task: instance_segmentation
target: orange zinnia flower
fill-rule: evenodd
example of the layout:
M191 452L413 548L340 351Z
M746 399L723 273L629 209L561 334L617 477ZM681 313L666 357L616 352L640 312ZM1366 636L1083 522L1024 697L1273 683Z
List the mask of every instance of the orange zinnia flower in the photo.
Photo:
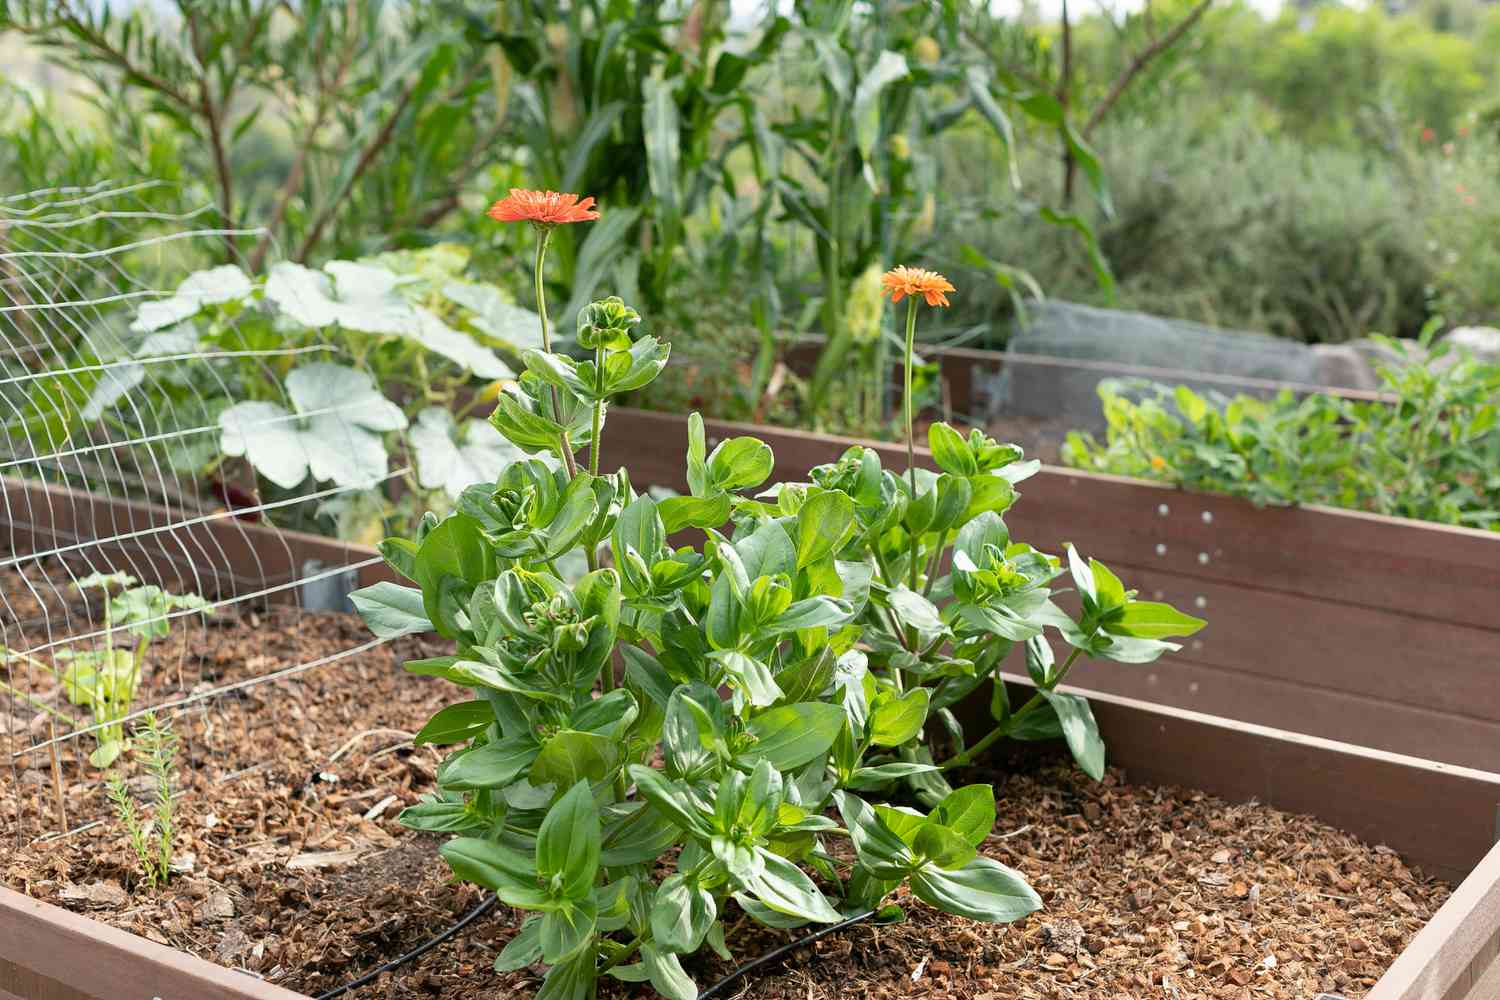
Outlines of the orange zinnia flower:
M536 191L511 188L508 196L492 205L487 214L498 222L527 221L538 227L549 228L556 225L599 219L599 212L593 208L595 200L592 196L580 200L578 194Z
M954 287L944 276L929 270L899 266L882 275L882 294L889 294L893 303L898 303L906 296L923 296L927 305L948 307L950 303L945 293L955 291Z

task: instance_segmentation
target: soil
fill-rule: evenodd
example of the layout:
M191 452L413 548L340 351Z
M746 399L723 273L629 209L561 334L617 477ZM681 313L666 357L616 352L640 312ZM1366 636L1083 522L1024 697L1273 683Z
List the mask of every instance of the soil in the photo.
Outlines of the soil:
M985 925L939 913L904 895L905 923L856 926L829 936L728 989L722 996L808 1000L851 996L1119 1000L1142 997L1304 1000L1322 991L1360 997L1450 893L1384 847L1370 846L1319 822L1253 804L1233 805L1190 790L1133 785L1117 770L1096 784L1054 757L961 776L995 784L1001 817L983 852L1024 872L1047 903L1043 911L1013 925ZM432 711L464 695L445 682L401 674L399 661L440 651L440 643L404 640L191 705L172 719L181 740L176 877L163 892L140 885L128 838L110 811L100 773L85 762L90 736L59 756L66 824L61 820L50 751L29 751L0 772L0 873L9 887L313 996L349 981L443 930L483 899L477 888L449 883L436 838L403 830L395 816L432 787L440 751L408 742ZM368 634L353 616L276 607L183 627L151 647L142 702L159 703L339 653L368 641ZM500 905L443 946L348 996L386 1000L472 1000L533 995L540 981L534 970L495 974L492 958L518 928L522 915ZM726 933L737 960L691 959L687 970L705 987L736 966L800 935L757 926L735 912ZM11 648L46 640L38 622L59 622L63 605L51 600L49 616L12 575L0 580ZM50 732L46 714L0 695L5 755L34 746ZM56 705L61 693L17 667L9 679ZM650 997L649 989L608 980L600 988L606 997ZM144 803L151 791L137 764L119 763Z

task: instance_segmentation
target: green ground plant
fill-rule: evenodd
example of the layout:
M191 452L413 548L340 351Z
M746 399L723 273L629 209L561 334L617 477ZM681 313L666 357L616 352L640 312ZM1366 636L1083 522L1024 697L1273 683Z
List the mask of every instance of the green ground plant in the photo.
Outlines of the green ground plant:
M154 713L147 713L135 730L131 752L141 759L152 784L153 796L153 814L151 819L143 822L126 780L118 771L111 772L106 778L107 794L115 810L116 817L127 832L144 881L150 887L159 889L166 886L171 876L177 829L175 819L173 789L178 738L167 722L158 720Z
M58 680L68 701L89 711L96 732L97 748L88 756L92 766L107 770L130 745L123 726L145 674L145 658L150 642L169 636L176 611L208 611L209 603L199 596L172 594L154 585L137 585L137 579L125 573L94 573L72 584L78 592L87 595L97 591L103 607L103 642L96 648L60 648L53 655L52 665L28 653L0 648L0 663L23 663ZM0 687L72 726L72 718L11 684L0 683ZM116 632L123 630L136 639L132 648L115 647Z
M1086 433L1070 432L1061 455L1073 467L1167 482L1195 490L1241 496L1259 504L1319 503L1437 522L1500 530L1500 431L1496 422L1500 399L1500 365L1454 355L1443 343L1431 344L1435 324L1418 344L1380 337L1389 355L1378 371L1390 402L1346 400L1316 393L1300 399L1286 391L1272 398L1202 396L1187 387L1105 382L1100 388L1107 428L1103 443Z
M383 542L387 563L415 586L381 583L353 594L355 605L378 638L434 631L455 644L454 653L408 662L406 670L471 688L475 697L437 712L415 741L456 746L438 768L439 793L401 814L407 826L455 835L440 851L455 873L531 914L495 962L502 971L545 962L544 1000L591 998L601 975L650 984L671 1000L693 1000L699 992L680 961L706 945L724 956L728 905L773 928L831 922L879 908L903 882L923 902L973 919L1010 922L1042 904L1020 874L978 853L997 816L992 788L945 781L1000 738L1064 738L1085 771L1102 776L1105 750L1085 699L1057 688L1079 655L1145 663L1204 624L1163 604L1139 601L1104 565L1067 551L1081 614L1073 617L1052 600L1062 562L1011 538L1001 517L1032 470L1016 448L936 424L929 439L939 470L884 470L875 452L858 447L799 481L763 488L776 468L771 448L754 437L727 438L709 450L701 418L689 417L685 494L657 500L635 488L627 468L601 471L600 448L610 397L645 386L667 365L668 351L620 299L599 300L580 311L576 338L592 355L579 361L555 351L542 298L540 347L524 352L526 371L499 396L491 421L527 457L464 491L448 517L424 516L415 534ZM546 245L555 226L591 217L537 194L528 217L514 192L503 218L530 218L538 231L535 282L541 288ZM951 706L991 682L995 728L967 746ZM1022 647L1036 693L1013 709L997 671L1013 649ZM939 276L900 268L886 277L895 300L918 286L927 302L944 301ZM828 848L832 838L849 839L857 861L848 868ZM909 788L924 807L872 799ZM907 386L917 308L907 307ZM581 551L583 574L565 574L559 561ZM904 411L910 456L913 408ZM1050 637L1069 653L1058 663Z

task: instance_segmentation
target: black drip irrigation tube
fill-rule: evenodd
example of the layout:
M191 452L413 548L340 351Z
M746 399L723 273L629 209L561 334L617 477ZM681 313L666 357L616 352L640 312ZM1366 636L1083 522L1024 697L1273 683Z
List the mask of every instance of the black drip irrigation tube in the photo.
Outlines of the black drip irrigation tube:
M318 995L313 1000L332 1000L371 982L380 976L412 961L451 938L494 907L499 899L492 893L449 928L408 952L347 983ZM736 969L720 980L698 994L698 1000L708 1000L741 978L800 948L805 947L826 936L874 917L880 911L871 909L834 924L824 926L801 938L772 950Z

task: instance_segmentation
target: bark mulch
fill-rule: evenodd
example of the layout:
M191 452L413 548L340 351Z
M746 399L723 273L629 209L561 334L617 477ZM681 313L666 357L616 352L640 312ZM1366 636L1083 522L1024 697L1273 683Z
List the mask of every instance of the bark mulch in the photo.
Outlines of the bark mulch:
M1046 909L1015 925L985 925L941 914L906 896L905 923L857 926L829 937L726 991L725 996L809 1000L842 997L941 997L959 1000L1122 1000L1142 997L1305 1000L1322 991L1360 997L1451 891L1404 864L1398 856L1315 821L1252 804L1233 805L1190 790L1132 785L1116 770L1097 784L1055 759L962 776L995 784L1001 818L984 852L1023 871L1045 899ZM60 822L49 754L31 752L0 771L0 875L9 887L310 995L338 986L444 930L483 898L475 888L448 883L435 839L401 829L396 814L432 787L439 750L409 745L409 736L439 707L463 696L444 682L401 674L400 660L439 651L439 645L406 640L196 705L173 719L180 737L178 875L164 892L141 887L125 833L111 817L100 774L73 751L61 757L67 827ZM368 639L357 618L275 608L183 628L152 647L143 701L158 702L336 653ZM519 926L521 914L499 906L453 940L351 995L360 998L446 1000L531 996L540 982L532 971L495 974L492 958ZM798 933L769 931L732 912L727 936L737 961L693 960L687 966L702 987ZM46 738L43 714L0 696L4 757ZM649 988L605 981L605 996L651 996ZM149 794L143 774L128 760L122 764L144 802ZM8 643L37 637L12 628ZM58 698L41 683L38 697Z

